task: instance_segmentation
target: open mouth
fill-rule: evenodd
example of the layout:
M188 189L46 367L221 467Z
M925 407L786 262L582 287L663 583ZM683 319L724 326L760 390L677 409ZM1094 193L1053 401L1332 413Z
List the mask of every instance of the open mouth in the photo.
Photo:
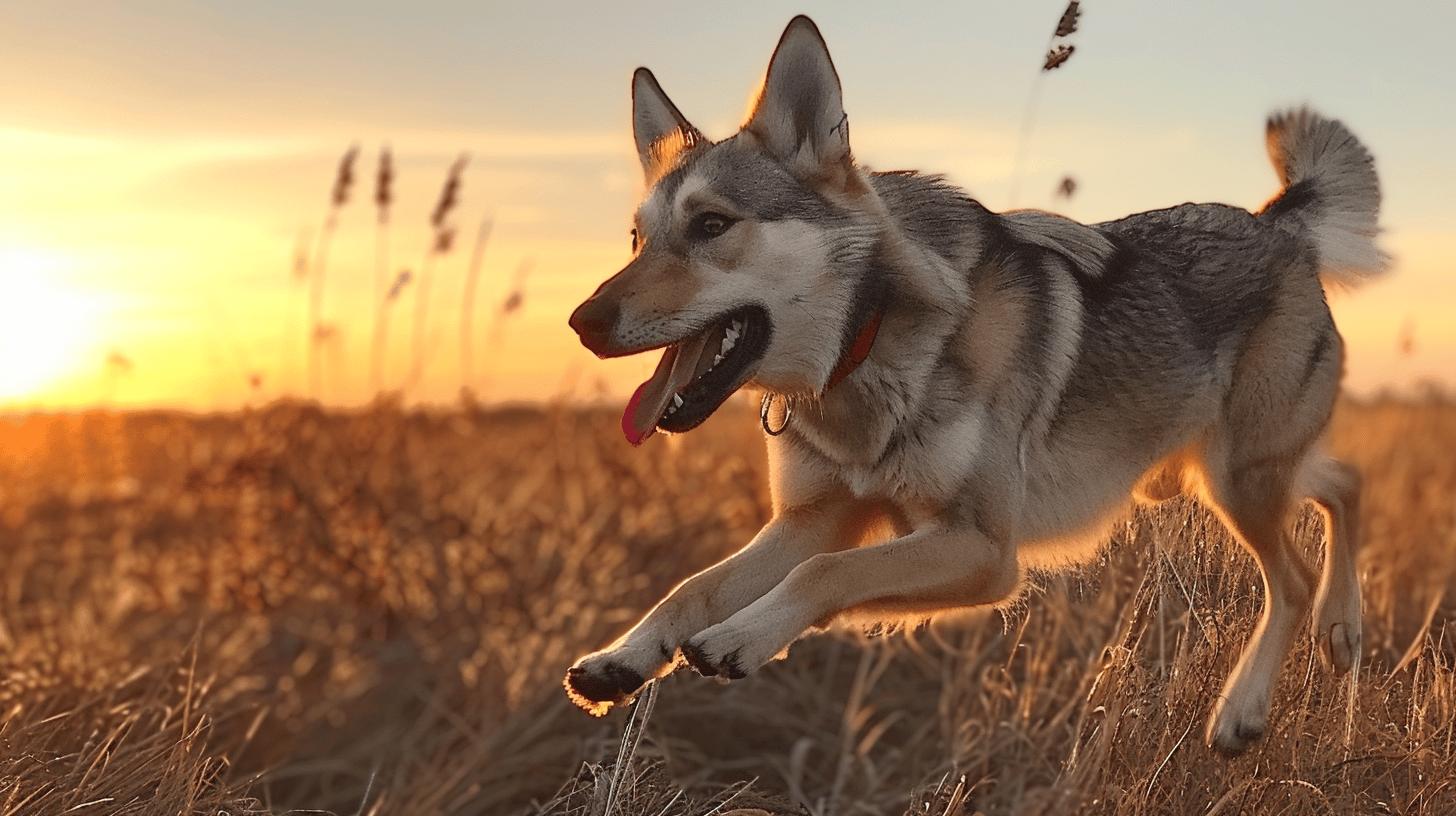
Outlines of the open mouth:
M702 423L749 378L751 366L760 359L768 344L771 328L765 311L759 306L749 306L729 313L714 321L705 331L668 346L651 378L638 387L627 406L622 419L622 428L629 442L637 446L656 431L685 432Z

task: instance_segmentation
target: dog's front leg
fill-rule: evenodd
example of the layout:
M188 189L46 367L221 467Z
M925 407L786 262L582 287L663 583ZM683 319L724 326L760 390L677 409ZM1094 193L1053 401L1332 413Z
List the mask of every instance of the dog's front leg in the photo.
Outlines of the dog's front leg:
M568 671L564 684L571 699L588 712L601 715L613 704L628 700L647 680L667 673L672 668L679 645L689 636L738 612L775 586L798 565L815 554L853 545L867 518L846 498L819 501L811 506L783 509L741 551L682 582L634 627L607 648L579 659Z
M881 544L838 552L813 555L795 568L775 588L723 622L698 633L681 646L685 656L699 673L737 678L765 664L810 628L850 611L871 616L926 615L943 610L996 603L1012 595L1020 581L1014 546L1000 536L993 538L973 523L934 526Z

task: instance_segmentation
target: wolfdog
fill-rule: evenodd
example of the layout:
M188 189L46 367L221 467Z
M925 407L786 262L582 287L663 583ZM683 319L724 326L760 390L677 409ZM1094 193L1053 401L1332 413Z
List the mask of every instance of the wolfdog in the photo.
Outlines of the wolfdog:
M1275 115L1267 122L1267 144L1282 189L1258 212L1220 204L1187 204L1088 226L1041 210L993 213L937 175L866 171L852 155L839 78L817 26L801 15L783 33L744 126L715 143L687 121L646 68L632 76L632 126L647 190L631 231L633 259L573 312L569 322L587 348L604 358L664 350L654 373L632 396L621 422L629 442L694 429L741 387L762 392L774 517L740 552L684 581L618 640L569 668L564 686L576 704L599 715L684 661L703 675L738 679L780 655L806 631L838 619L901 619L1006 602L1020 592L1025 571L1082 564L1095 556L1111 523L1133 505L1190 493L1206 504L1255 558L1265 579L1263 616L1213 708L1206 740L1221 751L1239 753L1263 735L1278 671L1307 613L1325 662L1344 673L1361 658L1361 601L1356 566L1360 482L1357 471L1324 455L1319 445L1343 375L1343 345L1326 303L1323 282L1357 283L1383 272L1388 259L1375 243L1380 193L1371 155L1342 124L1303 109ZM1291 515L1307 499L1322 509L1328 534L1318 580L1292 542Z

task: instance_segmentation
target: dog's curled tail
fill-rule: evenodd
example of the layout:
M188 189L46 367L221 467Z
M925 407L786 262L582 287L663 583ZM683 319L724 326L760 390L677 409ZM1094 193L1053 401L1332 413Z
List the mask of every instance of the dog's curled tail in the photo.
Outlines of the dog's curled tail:
M1341 122L1326 118L1304 107L1272 115L1267 121L1267 149L1284 189L1261 210L1260 217L1270 219L1280 226L1309 236L1316 247L1322 279L1353 286L1383 274L1389 263L1389 257L1377 244L1380 189L1372 155Z

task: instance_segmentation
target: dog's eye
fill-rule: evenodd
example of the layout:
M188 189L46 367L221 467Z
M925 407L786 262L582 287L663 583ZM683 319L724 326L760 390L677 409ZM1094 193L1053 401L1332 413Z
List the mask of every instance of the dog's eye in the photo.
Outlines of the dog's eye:
M703 238L711 238L716 237L724 233L735 223L734 219L718 213L708 212L700 215L695 218L692 225L692 232L695 236Z
M635 253L638 249L639 245L639 234L637 228L630 229L631 245L631 251Z

